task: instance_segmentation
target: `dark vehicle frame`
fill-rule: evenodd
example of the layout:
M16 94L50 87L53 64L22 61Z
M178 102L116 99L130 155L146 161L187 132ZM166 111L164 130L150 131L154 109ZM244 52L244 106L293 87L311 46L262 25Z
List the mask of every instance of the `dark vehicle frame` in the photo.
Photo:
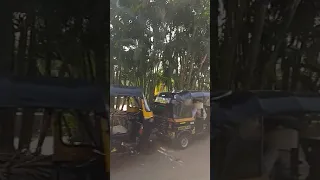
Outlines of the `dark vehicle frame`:
M161 139L168 140L172 142L174 146L178 148L183 149L187 148L195 135L202 135L207 134L210 130L210 92L192 91L181 91L179 92L163 92L158 94L156 98L157 98L153 105L155 115L155 119L157 132L157 136ZM204 109L207 114L207 118L193 118L191 114L192 107L183 105L185 102L194 100L194 98L204 103ZM165 102L160 102L163 97ZM179 116L174 116L179 113Z
M1 175L6 178L13 179L63 179L108 179L110 171L109 164L110 164L109 141L108 117L104 99L104 95L101 89L89 83L84 81L65 78L29 78L7 77L0 77L0 108L3 110L14 110L28 108L36 109L41 108L47 115L40 133L38 144L35 152L22 152L18 151L10 154L0 155L1 160L7 163L1 165ZM90 136L89 140L89 144L67 144L62 141L62 125L65 121L64 116L64 112L79 114L82 118L78 119L80 123L87 127L85 131ZM41 155L41 149L46 135L51 129L53 140L53 155ZM93 121L89 120L89 111L93 116Z
M282 91L236 91L212 100L211 110L214 115L211 120L212 126L212 134L211 139L212 169L214 179L236 179L261 177L264 172L263 158L265 151L265 141L264 133L275 124L298 130L298 140L297 144L302 146L303 151L306 155L306 159L311 168L307 180L320 179L319 169L320 163L314 159L319 159L316 154L320 153L320 140L313 138L314 134L305 135L314 124L310 119L318 118L312 114L320 114L320 95L317 93L297 93ZM240 126L244 124L249 118L258 118L260 125L260 135L258 139L254 139L245 140L239 137L238 131ZM290 152L291 156L291 178L296 180L299 176L298 171L300 162L299 159L299 148L292 148ZM251 162L244 167L251 167L243 169L243 162ZM277 118L279 117L288 117L286 118ZM316 136L320 136L318 132Z

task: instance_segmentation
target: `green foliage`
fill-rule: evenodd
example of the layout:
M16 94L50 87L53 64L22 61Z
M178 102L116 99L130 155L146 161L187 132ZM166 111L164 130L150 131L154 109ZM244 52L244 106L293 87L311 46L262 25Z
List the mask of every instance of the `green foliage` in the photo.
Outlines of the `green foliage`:
M65 123L67 124L64 124L65 126L71 129L76 129L78 126L78 122L77 118L72 114L70 113L66 113L64 114L63 115L64 120L65 118Z
M148 97L152 96L155 87L161 82L165 83L171 89L209 89L209 87L203 85L202 81L210 82L209 75L210 72L209 63L209 38L210 40L209 27L210 14L209 7L209 1L205 0L195 1L161 1L159 0L150 2L133 0L134 1L125 1L122 6L111 6L111 44L116 45L111 48L111 64L112 68L115 72L112 78L114 83L125 82L126 85L131 85L140 86L144 88Z
M109 13L107 2L95 2L83 0L77 2L71 1L35 1L26 6L27 2L14 9L13 30L17 33L14 40L14 63L3 63L15 65L15 71L21 71L20 75L24 75L29 72L34 75L53 76L67 76L95 81L144 87L147 98L151 98L155 87L162 81L170 90L177 89L209 89L210 79L210 61L215 75L212 81L215 88L249 88L267 88L290 89L295 90L296 84L300 82L306 84L314 83L318 86L314 77L312 81L302 80L311 78L311 72L319 72L315 69L301 69L307 66L317 67L319 36L319 10L313 1L300 0L278 1L262 1L244 0L236 4L232 1L214 1L210 10L210 0L156 0L152 1L124 0L110 2L110 19L105 15ZM257 37L257 28L259 24L263 26L261 37ZM212 14L211 27L213 34L210 34L210 14ZM261 14L262 8L266 8L266 14ZM258 48L253 47L252 43L259 44ZM7 31L6 37L10 36L12 32ZM211 42L213 51L209 52ZM264 19L262 23L259 18Z
M297 0L279 1L258 1L246 0L240 2L243 4L234 4L234 1L220 1L215 4L216 9L211 9L211 13L215 13L215 17L220 20L214 24L212 32L217 32L211 35L211 40L215 50L211 53L215 77L212 81L214 87L224 89L228 88L239 89L245 88L252 89L280 89L296 91L297 90L319 90L319 85L318 81L320 69L317 68L319 63L318 60L319 49L314 47L318 46L319 33L317 28L319 16L319 8L316 1ZM258 28L260 24L263 28L261 37L256 37L259 35ZM310 88L310 82L318 88ZM252 44L260 44L257 48ZM267 13L262 13L264 8ZM256 58L253 54L257 54Z

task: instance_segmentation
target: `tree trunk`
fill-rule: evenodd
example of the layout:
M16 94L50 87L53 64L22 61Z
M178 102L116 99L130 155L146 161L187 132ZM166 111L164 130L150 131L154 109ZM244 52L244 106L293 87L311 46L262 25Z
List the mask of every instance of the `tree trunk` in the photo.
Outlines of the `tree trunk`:
M108 69L106 61L109 59L109 54L106 49L108 45L106 47L106 34L109 34L110 28L110 26L107 27L105 23L104 23L106 16L106 12L109 12L109 9L107 9L108 5L107 6L106 1L100 0L96 2L95 8L94 6L95 12L90 20L90 24L89 29L90 33L92 33L92 45L91 47L94 53L95 71L96 78L95 79L95 83L102 87L108 95L110 93L106 90L109 90L109 85L107 82L107 67ZM108 103L109 99L109 96L106 96L106 100Z
M88 75L89 81L93 81L94 79L94 70L93 63L91 57L91 53L92 52L88 51L86 53L86 58L88 66L87 69L88 67Z
M238 43L239 38L239 34L241 31L243 23L243 18L244 12L246 8L246 0L240 0L240 4L238 4L238 1L228 1L227 10L227 19L226 32L224 41L222 58L220 76L219 80L220 84L220 88L226 89L230 89L231 87L232 75L230 72L230 67L232 70L235 54L235 50Z
M266 82L268 78L265 72L269 71L267 70L269 69L273 69L275 64L278 59L279 52L282 46L286 39L286 35L288 30L295 15L296 11L298 7L301 2L301 0L293 0L293 2L291 5L290 11L287 17L289 17L283 21L285 22L285 23L283 28L280 31L277 36L277 41L275 45L274 50L271 55L270 58L263 69L262 76L263 74L262 81L262 82ZM261 88L263 88L264 84L263 83Z
M36 21L36 17L33 13L30 19L29 17L30 21L31 22L27 22L30 26L30 35L29 39L28 56L28 64L27 75L30 76L36 76L40 73L39 72L37 65L37 61L35 55L36 57L36 32L35 27Z
M281 89L284 90L289 90L289 86L290 70L290 65L288 61L290 60L288 59L282 59L281 67L282 71L282 84Z
M23 20L20 25L20 33L18 49L17 58L16 62L14 67L15 75L24 75L25 68L24 68L26 57L27 39L27 26L26 21L28 20ZM29 17L27 16L26 18L28 19Z
M291 81L291 85L290 90L293 91L297 91L299 90L298 85L300 74L301 62L300 64L301 59L301 55L298 53L297 53L292 69Z
M210 64L213 70L214 71L211 71L213 75L213 79L211 81L211 89L212 89L219 85L215 83L219 82L218 81L218 63L217 65L218 59L219 41L219 24L218 20L219 14L219 1L217 0L213 0L215 1L211 1L213 9L211 10L212 16L214 18L210 24L211 33L210 37L211 35L210 42L211 40L210 50L211 56L213 60L211 62L211 64Z
M254 79L254 71L256 67L257 63L257 58L259 54L260 50L260 43L264 25L266 13L268 5L268 0L259 0L257 6L257 12L255 18L255 25L253 34L252 38L251 47L249 53L248 57L247 55L248 60L247 60L249 68L248 69L246 80L244 86L245 89L250 89L252 85L252 83Z
M35 110L32 108L24 108L23 111L21 126L20 133L18 149L20 150L25 149L29 149L32 138L33 133L34 117ZM35 33L35 15L34 15L27 17L27 26L30 26L30 40L28 54L28 67L26 76L33 77L37 75L37 65L35 57L35 50L34 45L36 44ZM19 74L22 75L24 74Z
M29 151L30 144L32 137L33 133L34 115L34 109L30 108L25 108L24 110L23 108L23 113L20 132L19 142L18 149L20 150L24 149L28 149Z

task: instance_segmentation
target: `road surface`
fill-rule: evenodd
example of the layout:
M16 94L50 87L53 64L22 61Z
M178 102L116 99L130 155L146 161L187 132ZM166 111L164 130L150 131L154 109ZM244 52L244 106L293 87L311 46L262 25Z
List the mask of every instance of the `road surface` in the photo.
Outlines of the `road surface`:
M132 157L128 156L119 158L111 158L111 180L182 180L210 180L210 140L208 136L207 138L198 139L185 150L174 150L166 146L164 142L157 145L157 151L150 155L140 155ZM42 148L42 153L47 155L52 154L52 149L53 141L52 137L47 137ZM35 149L37 142L35 138L31 144L31 149ZM15 145L17 148L18 142L18 138L15 138Z
M197 140L186 149L184 150L173 150L167 147L162 143L158 145L158 151L151 155L140 155L132 157L128 157L114 158L111 159L111 180L180 180L210 180L210 141L209 137L206 138Z

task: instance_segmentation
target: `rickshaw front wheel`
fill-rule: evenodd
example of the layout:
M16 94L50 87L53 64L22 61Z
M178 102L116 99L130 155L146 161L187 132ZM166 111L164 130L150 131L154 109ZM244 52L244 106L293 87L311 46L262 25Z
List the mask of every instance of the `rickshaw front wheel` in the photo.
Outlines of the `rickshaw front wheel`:
M178 137L175 141L175 146L180 149L186 149L189 145L191 141L191 135L188 133L184 133L179 136Z

